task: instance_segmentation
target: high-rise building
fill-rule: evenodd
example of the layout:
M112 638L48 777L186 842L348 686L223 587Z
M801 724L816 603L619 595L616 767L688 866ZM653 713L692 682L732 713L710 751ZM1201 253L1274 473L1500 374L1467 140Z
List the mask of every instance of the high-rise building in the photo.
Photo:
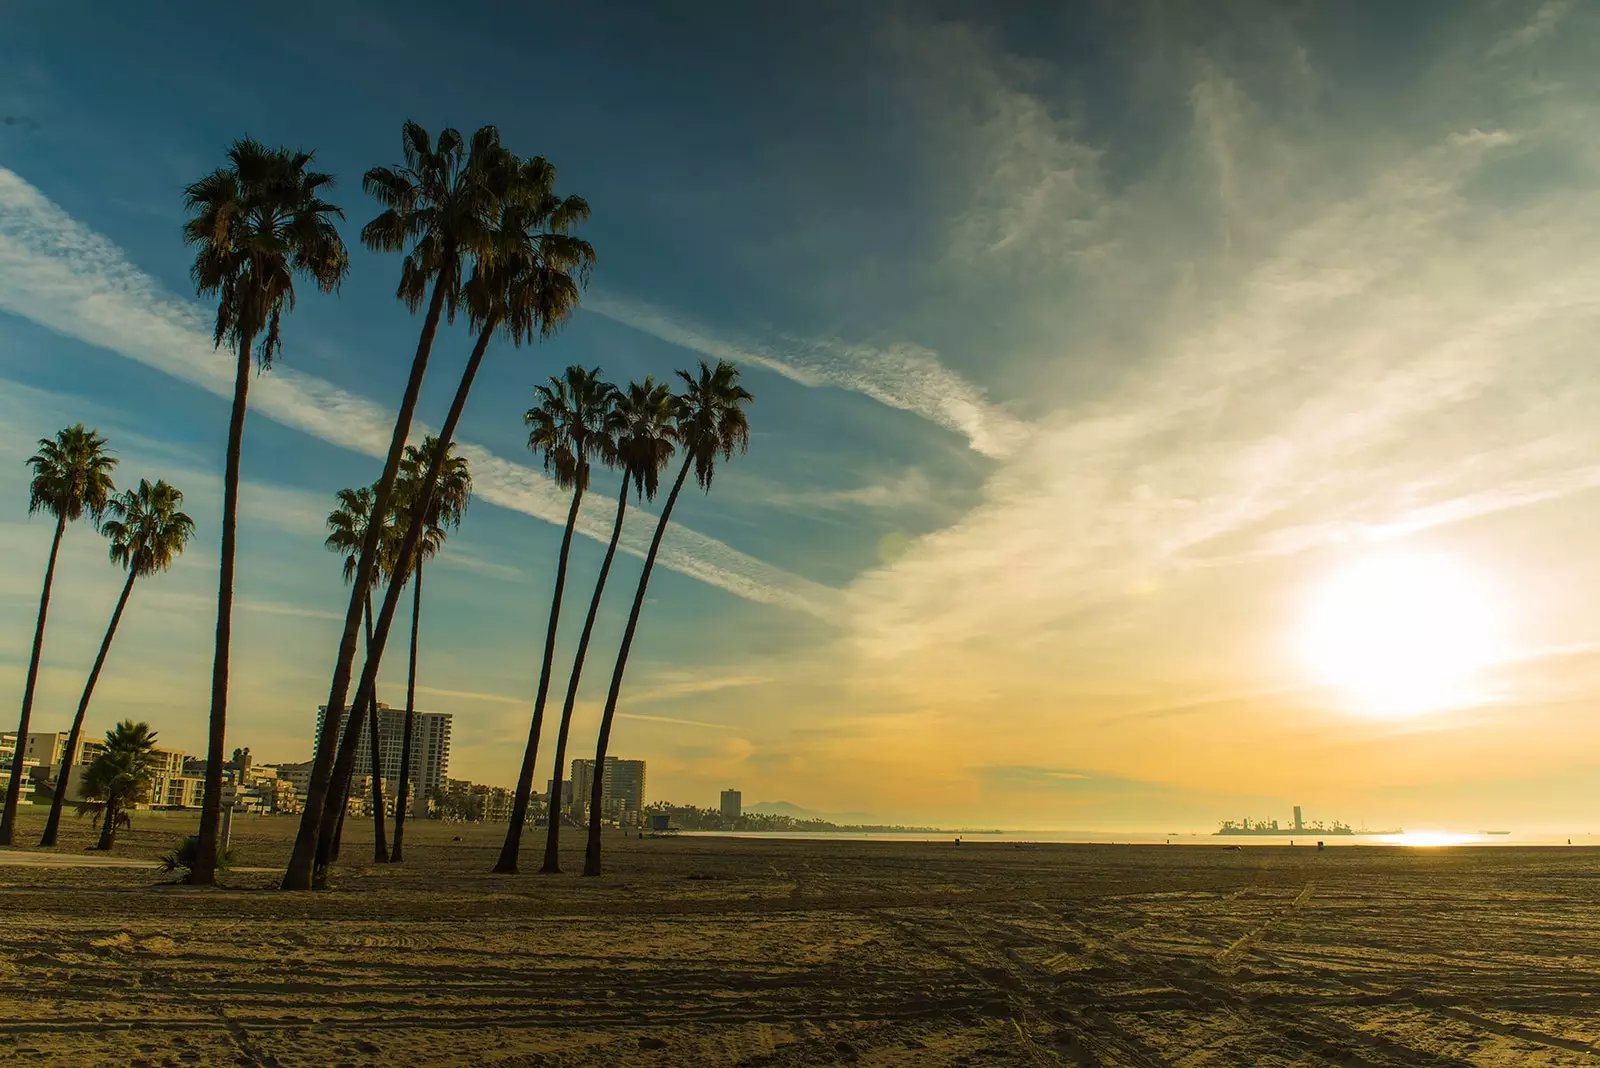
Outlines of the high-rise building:
M408 771L410 811L413 816L427 813L427 802L441 792L448 773L452 714L416 711L414 715L410 765ZM398 784L404 736L405 710L379 703L378 734L380 768L384 782ZM360 737L354 768L354 776L371 775L370 716L363 713L360 717ZM320 737L327 706L319 706L314 748Z
M1295 832L1302 832L1304 828L1302 818L1302 810L1301 806L1297 805L1293 807L1294 825Z
M643 760L628 760L607 756L602 775L602 816L626 823L637 823L645 803L646 766ZM571 772L572 792L572 812L575 820L581 820L591 796L593 787L593 759L573 759Z
M742 795L740 791L731 789L721 791L720 802L720 811L723 818L729 820L736 820L742 817Z

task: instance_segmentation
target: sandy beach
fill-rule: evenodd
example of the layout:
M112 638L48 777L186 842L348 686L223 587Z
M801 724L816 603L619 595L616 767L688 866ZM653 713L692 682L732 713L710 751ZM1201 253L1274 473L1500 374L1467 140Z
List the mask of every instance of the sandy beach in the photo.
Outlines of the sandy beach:
M150 868L0 866L5 952L0 957L0 1061L37 1064L930 1065L1337 1065L1594 1064L1600 1057L1600 853L1586 849L1315 849L786 841L723 838L628 839L609 833L606 877L487 876L500 829L419 821L408 829L409 862L396 868L346 864L329 893L286 895L272 888L295 822L257 817L234 826L242 866L219 890L187 890ZM155 858L190 821L143 813L118 851L130 858ZM89 845L87 821L69 820L66 853ZM371 849L354 820L346 860L359 860ZM578 869L577 835L570 836L569 871Z

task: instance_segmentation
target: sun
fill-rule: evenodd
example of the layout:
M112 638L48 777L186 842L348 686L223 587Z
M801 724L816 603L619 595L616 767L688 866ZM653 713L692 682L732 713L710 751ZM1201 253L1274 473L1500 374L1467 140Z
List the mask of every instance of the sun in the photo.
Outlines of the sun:
M1299 636L1301 657L1318 682L1342 690L1354 711L1383 718L1403 718L1477 703L1483 699L1482 674L1499 655L1499 619L1488 596L1473 574L1446 556L1420 553L1389 553L1361 558L1332 575L1316 590Z

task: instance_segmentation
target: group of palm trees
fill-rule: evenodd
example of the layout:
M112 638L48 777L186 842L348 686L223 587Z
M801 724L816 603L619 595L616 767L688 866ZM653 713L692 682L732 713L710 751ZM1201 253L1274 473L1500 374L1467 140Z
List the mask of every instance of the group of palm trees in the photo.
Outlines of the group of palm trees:
M80 423L39 441L39 451L27 461L33 472L30 482L29 513L42 512L55 518L55 528L47 564L23 696L17 736L0 822L0 846L14 843L27 740L59 550L68 525L86 516L110 543L109 558L127 574L75 712L61 764L55 771L50 812L39 845L54 847L86 713L136 580L167 570L194 534L195 522L181 510L184 494L165 482L142 479L137 488L117 493L111 476L119 460L109 452L106 440ZM107 806L108 828L102 833L101 847L109 849L114 838L116 811L125 795L127 783L117 776L141 771L141 757L128 766L129 753L153 748L112 745L108 734L108 747L86 772L86 795L101 798Z
M360 232L371 251L403 253L397 296L413 313L424 309L420 334L380 477L369 487L343 491L330 522L329 547L343 554L351 590L297 835L281 886L290 891L322 886L335 859L365 713L372 735L376 860L401 860L409 754L402 754L394 847L386 849L377 745L376 679L404 587L413 585L412 656L404 739L411 740L422 563L442 546L447 528L458 524L470 490L470 474L453 449L455 432L482 361L496 337L517 346L557 332L577 308L596 256L591 245L571 232L590 215L584 199L555 193L555 168L543 157L522 158L502 145L496 127L482 127L468 139L448 127L435 137L411 121L402 130L402 163L367 170L362 186L383 208ZM199 295L216 298L214 344L229 347L237 364L225 467L217 616L204 796L189 882L215 882L221 817L241 445L253 362L265 371L282 351L281 316L294 307L297 278L334 293L348 271L349 255L335 224L345 216L324 197L335 185L332 176L311 170L314 155L243 139L230 146L226 164L188 187L183 238L197 250L191 274ZM684 384L679 394L649 378L621 390L600 380L599 370L575 367L536 390L529 441L559 485L574 492L557 563L556 585L513 818L495 871L514 872L529 803L573 531L594 463L623 472L615 520L569 681L556 750L557 791L584 656L621 533L629 488L643 499L655 498L664 466L681 450L682 460L645 557L606 701L596 748L596 768L603 766L629 651L666 526L690 471L708 491L717 462L749 444L743 406L751 400L733 364L677 372ZM407 444L438 327L463 316L475 337L441 428L418 448ZM602 776L595 776L584 874L599 875ZM559 820L552 811L544 869L554 871ZM92 506L86 498L58 513L57 545L65 522ZM24 737L37 665L38 637L22 708ZM358 675L354 659L365 630L365 655Z

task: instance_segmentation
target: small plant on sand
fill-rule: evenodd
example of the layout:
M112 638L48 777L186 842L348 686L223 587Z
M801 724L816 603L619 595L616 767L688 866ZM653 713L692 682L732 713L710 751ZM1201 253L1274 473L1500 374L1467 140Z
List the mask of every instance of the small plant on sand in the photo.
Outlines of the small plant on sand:
M176 847L161 858L160 862L161 870L168 872L183 871L186 877L193 869L198 853L198 837L194 835L187 835L180 840ZM226 871L233 866L235 855L231 845L220 845L216 856L216 871Z

